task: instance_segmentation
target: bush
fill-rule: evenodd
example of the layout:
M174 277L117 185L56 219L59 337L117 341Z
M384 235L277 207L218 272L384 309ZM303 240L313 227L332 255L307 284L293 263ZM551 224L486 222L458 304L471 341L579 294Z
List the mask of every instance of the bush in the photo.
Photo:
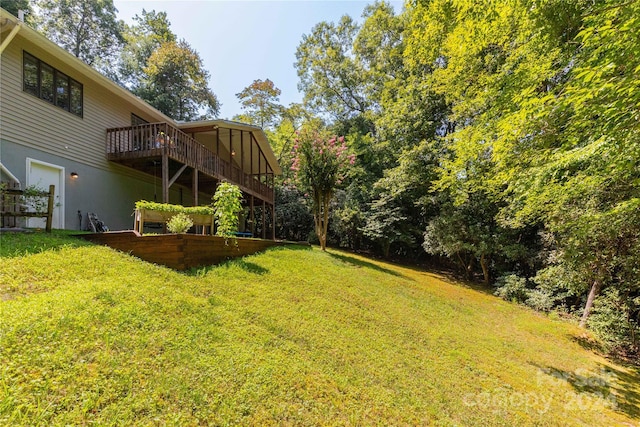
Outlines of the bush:
M556 307L556 300L555 296L543 289L534 289L528 291L528 297L525 302L526 305L534 309L539 311L548 312L552 310Z
M536 304L541 303L546 306L550 304L552 308L556 308L574 311L581 307L583 303L582 296L584 292L584 285L576 273L563 264L551 265L540 270L536 274L531 280L535 285L536 290L542 294L536 300L533 305L529 304L536 309ZM543 296L548 301L541 302Z
M629 316L630 310L629 303L631 303L621 296L619 291L615 289L608 289L596 298L593 310L588 321L588 325L605 344L610 351L619 352L637 352L639 344L637 336L640 331L637 321Z
M502 276L497 280L495 285L497 288L494 294L508 301L524 303L529 299L530 291L527 287L527 279L520 277L515 274L508 274Z
M184 213L178 213L170 218L170 219L167 223L167 229L172 233L185 233L193 226L193 222L189 216Z

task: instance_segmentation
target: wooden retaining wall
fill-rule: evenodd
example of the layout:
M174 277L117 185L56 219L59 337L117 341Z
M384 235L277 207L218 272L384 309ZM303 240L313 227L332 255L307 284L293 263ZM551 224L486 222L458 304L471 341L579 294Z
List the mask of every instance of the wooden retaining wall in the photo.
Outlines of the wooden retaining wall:
M194 267L217 264L229 259L253 254L274 246L292 244L287 242L246 238L232 238L226 239L222 237L190 234L173 234L142 236L135 231L118 231L112 232L76 235L79 237L97 244L105 245L121 251L129 253L146 261L164 265L177 270L184 270Z

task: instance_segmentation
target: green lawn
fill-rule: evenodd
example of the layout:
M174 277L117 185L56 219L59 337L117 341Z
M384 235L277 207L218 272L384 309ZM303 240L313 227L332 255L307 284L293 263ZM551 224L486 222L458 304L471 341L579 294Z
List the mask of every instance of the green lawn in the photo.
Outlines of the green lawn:
M30 236L0 236L0 424L7 425L539 425L637 425L640 421L640 371L615 364L585 348L589 341L576 326L503 301L486 292L454 282L436 274L388 264L337 251L322 252L316 248L275 248L259 255L186 274L152 265L105 247L93 246L56 233L53 241L37 233Z

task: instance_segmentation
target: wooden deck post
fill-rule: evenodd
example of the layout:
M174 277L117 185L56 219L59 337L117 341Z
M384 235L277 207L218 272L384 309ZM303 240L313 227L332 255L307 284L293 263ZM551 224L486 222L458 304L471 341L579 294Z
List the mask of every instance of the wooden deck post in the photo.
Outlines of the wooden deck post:
M233 167L233 140L232 142L233 134L233 130L229 128L229 164L230 168L229 172L229 176L232 176L231 171Z
M52 228L52 220L54 205L55 185L50 185L49 187L48 202L46 222L46 232L51 232Z
M250 197L250 210L251 226L251 230L252 238L255 234L255 222L254 207L255 209L254 202L254 197L252 194Z
M262 210L262 239L266 239L266 202L263 198L262 203L263 201Z
M162 154L162 191L163 203L169 203L169 160L166 151Z
M276 240L276 236L275 232L276 228L275 206L275 203L273 203L272 205L271 203L272 215L272 240Z
M245 183L244 160L244 131L241 131L240 138L240 163L241 175L240 182L241 182L243 186L247 184Z
M193 202L193 206L198 206L199 201L198 198L199 189L198 186L199 183L198 178L199 180L198 173L198 168L193 168L192 184Z

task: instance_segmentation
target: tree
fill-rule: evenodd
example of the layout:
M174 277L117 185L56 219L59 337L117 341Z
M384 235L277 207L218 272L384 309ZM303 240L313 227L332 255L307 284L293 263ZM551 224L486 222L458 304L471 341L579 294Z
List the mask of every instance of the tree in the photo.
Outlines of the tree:
M514 178L509 183L507 192L512 202L504 216L516 224L540 221L552 232L559 256L556 261L575 272L581 280L584 298L581 325L586 327L593 306L602 291L613 288L607 295L640 294L638 286L629 286L629 278L637 273L638 255L635 249L640 241L640 230L637 226L640 193L636 184L640 178L636 162L640 155L640 126L635 112L640 98L636 90L630 90L638 85L637 71L640 67L639 50L636 35L640 29L637 19L640 9L637 2L621 2L604 1L582 8L583 28L575 38L575 45L579 46L571 60L571 65L560 72L559 87L540 109L528 116L534 137L527 141L527 163L515 163L510 171ZM629 315L640 308L631 304Z
M143 70L145 77L143 84L136 93L156 108L174 119L188 121L197 119L214 118L219 112L219 101L208 86L209 74L203 67L202 61L198 53L190 47L186 41L182 40L178 42L164 42L153 53L149 58L147 66Z
M123 25L122 21L118 21L116 16L117 12L112 0L38 0L39 15L37 21L39 30L43 32L47 37L88 64L106 68L123 43L122 31Z
M143 9L140 15L136 15L133 19L135 23L130 26L126 24L123 32L125 44L120 54L119 65L115 80L135 93L139 90L146 77L144 71L153 52L166 42L176 42L177 38L170 28L170 24L166 12L147 11Z
M240 100L242 108L246 113L246 117L250 123L255 124L263 128L270 127L274 125L283 112L283 106L278 103L281 92L274 84L271 80L267 79L264 81L258 79L235 95Z
M366 220L366 224L363 228L364 235L370 239L380 243L384 257L389 258L391 244L398 242L403 242L409 244L413 243L413 239L409 230L410 226L402 206L393 206L393 200L388 194L384 194L372 202L371 208Z
M317 124L305 127L299 132L294 149L296 155L291 169L298 173L296 177L301 187L311 195L315 230L322 250L326 250L330 203L336 188L342 182L346 165L355 163L355 156L347 154L347 148L344 137L328 136L326 132L319 132Z
M275 192L276 200L275 204L276 228L276 233L282 240L299 241L306 241L313 230L313 216L303 193L293 185L289 184L276 185Z
M354 22L352 18L346 15L340 19L338 24L323 22L319 23L312 29L312 33L304 36L296 51L296 67L300 81L297 88L305 93L305 102L311 109L320 113L328 113L337 118L347 118L366 113L369 107L364 90L366 75L359 63L355 60L352 50L353 43L359 27Z
M31 2L28 0L2 0L0 3L0 7L1 7L13 15L17 17L20 9L26 13L25 19L26 23L32 21L32 16L33 10L31 6Z

